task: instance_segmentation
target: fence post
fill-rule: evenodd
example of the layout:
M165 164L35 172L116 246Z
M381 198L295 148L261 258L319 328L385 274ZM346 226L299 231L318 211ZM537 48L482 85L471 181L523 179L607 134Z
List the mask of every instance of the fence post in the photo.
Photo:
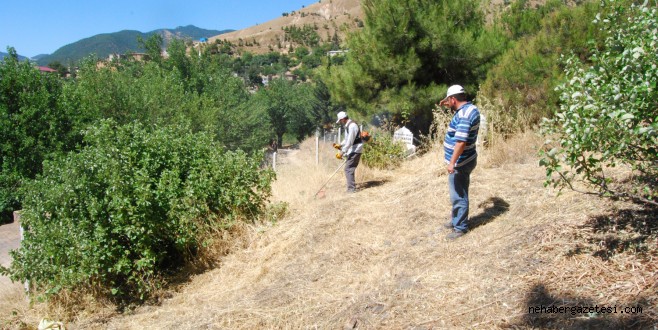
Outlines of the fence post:
M272 156L272 167L275 172L276 170L276 164L277 152L275 151Z
M320 164L319 163L319 137L320 133L319 129L316 129L315 135L316 139L316 165Z

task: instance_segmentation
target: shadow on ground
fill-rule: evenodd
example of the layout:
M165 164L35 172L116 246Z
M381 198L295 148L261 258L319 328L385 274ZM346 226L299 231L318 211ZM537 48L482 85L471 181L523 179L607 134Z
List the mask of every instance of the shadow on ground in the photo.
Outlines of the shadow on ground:
M388 182L387 180L370 180L372 181L368 181L358 184L358 190L367 189L380 186Z
M574 234L574 238L584 236L586 240L575 245L566 255L575 255L583 253L589 253L604 260L608 260L615 255L626 252L641 255L649 255L656 250L656 244L658 240L658 207L633 208L616 210L606 214L591 217L585 223L579 227L579 235Z
M564 329L653 329L658 323L658 319L653 318L647 311L651 303L642 298L624 305L611 306L600 304L589 298L564 295L560 296L550 293L542 284L537 284L527 293L525 304L526 313L517 324L513 324L511 328ZM598 306L599 312L595 312ZM590 310L591 306L595 310Z
M510 205L506 201L501 198L497 197L491 197L478 205L478 208L484 208L484 210L479 214L470 218L469 221L469 226L471 230L478 227L486 224L492 221L499 216L505 213L509 210Z

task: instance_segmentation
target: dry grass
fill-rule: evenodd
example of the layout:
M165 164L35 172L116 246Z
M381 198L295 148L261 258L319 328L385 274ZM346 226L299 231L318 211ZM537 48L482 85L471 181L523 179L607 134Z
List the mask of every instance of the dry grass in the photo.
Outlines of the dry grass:
M297 26L301 28L305 25L318 26L318 35L326 42L327 36L333 36L336 32L343 41L346 36L346 31L356 29L356 18L363 20L363 13L359 0L330 0L312 4L303 8L298 8L293 13L289 11L288 16L282 16L260 24L244 29L209 38L211 45L216 39L229 41L237 45L242 40L246 43L257 42L251 46L239 47L239 51L248 51L259 54L268 52L272 49L279 52L287 53L291 42L285 42L283 27ZM278 49L280 44L282 48Z
M443 239L447 231L440 229L449 212L447 185L440 151L436 150L404 163L402 168L392 171L374 171L359 167L360 191L355 195L343 194L345 181L342 170L327 185L322 199L312 197L340 163L331 157L334 153L328 145L323 147L319 164L315 165L314 142L308 141L286 155L279 166L273 200L288 202L291 210L286 218L274 224L256 225L245 230L242 247L224 257L220 267L193 277L159 305L143 306L132 313L105 320L92 319L78 320L73 326L79 328L136 329L251 329L274 328L294 329L319 328L397 329L478 328L642 328L658 322L656 293L658 245L655 226L643 227L641 222L623 221L644 215L646 223L652 215L623 202L610 202L568 191L559 196L543 187L544 172L537 165L532 147L540 139L530 133L482 152L482 160L472 177L471 221L476 224L469 234L452 243ZM538 304L643 306L643 314L575 315L529 315L528 309ZM612 235L635 243L634 247L607 246L599 240ZM622 223L629 235L619 236ZM509 153L506 158L495 153Z

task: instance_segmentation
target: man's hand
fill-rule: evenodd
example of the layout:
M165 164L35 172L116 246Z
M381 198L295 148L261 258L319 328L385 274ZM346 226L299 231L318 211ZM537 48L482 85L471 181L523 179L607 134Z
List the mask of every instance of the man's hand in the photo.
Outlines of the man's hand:
M455 171L454 167L461 154L462 154L466 146L466 142L462 141L457 141L454 148L452 157L448 165L447 169L450 174L454 173Z
M448 164L447 169L448 173L451 174L455 172L454 168L454 164Z

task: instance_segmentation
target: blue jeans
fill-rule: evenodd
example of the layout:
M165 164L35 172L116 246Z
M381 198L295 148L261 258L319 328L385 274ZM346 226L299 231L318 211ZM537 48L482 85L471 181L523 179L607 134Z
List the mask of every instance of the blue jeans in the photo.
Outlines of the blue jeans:
M450 198L452 205L452 224L455 229L465 233L468 229L469 201L469 196L468 194L470 182L470 175L476 166L478 159L474 159L463 166L456 167L453 173L448 176Z

